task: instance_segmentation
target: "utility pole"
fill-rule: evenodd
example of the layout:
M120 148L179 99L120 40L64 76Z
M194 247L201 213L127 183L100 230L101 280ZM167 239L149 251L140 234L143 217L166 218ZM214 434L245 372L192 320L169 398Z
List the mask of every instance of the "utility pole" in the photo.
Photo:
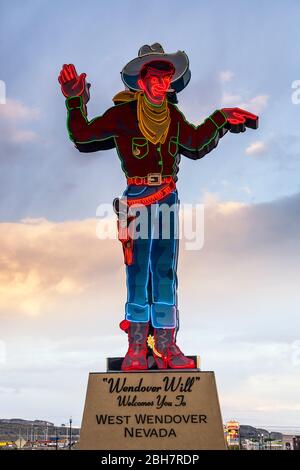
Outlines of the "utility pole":
M69 450L71 450L72 434L72 417L70 417L69 422Z

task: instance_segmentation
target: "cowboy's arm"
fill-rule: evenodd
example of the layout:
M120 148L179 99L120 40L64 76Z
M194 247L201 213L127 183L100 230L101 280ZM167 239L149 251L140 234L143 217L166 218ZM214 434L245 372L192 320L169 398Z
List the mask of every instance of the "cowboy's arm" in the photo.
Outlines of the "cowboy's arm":
M175 107L177 114L179 129L178 141L179 143L179 152L189 158L196 159L200 159L216 147L220 137L223 137L228 130L233 133L237 133L244 132L247 128L257 129L259 120L258 116L245 110L238 108L225 108L216 111L199 126L195 126L188 122L180 111Z
M118 129L121 125L117 109L111 108L106 111L103 116L92 119L90 122L87 117L87 103L90 97L89 88L90 90L90 84L86 82L86 73L78 75L73 64L64 64L58 78L61 88L63 94L66 98L66 104L68 112L67 123L70 138L75 144L79 151L84 152L90 152L107 149L115 147L115 137L118 133Z
M109 108L104 114L89 121L85 113L85 109L81 95L75 97L67 98L66 103L68 112L67 125L70 139L74 142L79 151L84 152L91 152L115 147L114 137L118 135L118 129L117 108Z
M227 119L225 115L222 111L216 111L208 118L204 122L197 126L195 126L187 121L182 113L175 106L178 122L179 134L178 132L179 153L196 160L201 158L212 150L217 146L220 137L224 136L228 129L225 127L227 123Z

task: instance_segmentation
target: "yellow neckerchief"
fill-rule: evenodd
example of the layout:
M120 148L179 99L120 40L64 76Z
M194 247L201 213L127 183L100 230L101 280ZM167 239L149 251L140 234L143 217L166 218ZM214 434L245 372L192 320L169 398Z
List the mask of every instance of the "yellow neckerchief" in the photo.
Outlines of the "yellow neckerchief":
M166 98L160 106L152 105L145 97L143 92L121 91L112 99L115 103L132 101L133 100L137 100L137 116L139 128L142 134L151 142L156 145L159 142L163 144L166 139L171 121L169 108Z

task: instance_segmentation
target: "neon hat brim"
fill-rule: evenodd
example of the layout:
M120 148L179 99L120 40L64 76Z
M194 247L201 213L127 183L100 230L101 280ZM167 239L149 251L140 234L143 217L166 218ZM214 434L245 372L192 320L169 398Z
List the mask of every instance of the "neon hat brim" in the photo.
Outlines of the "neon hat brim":
M130 90L139 91L140 88L137 82L139 78L140 71L143 65L154 60L168 61L172 63L175 69L170 86L172 88L177 92L178 92L185 88L189 82L191 77L191 73L189 69L189 61L188 57L184 51L179 51L171 54L152 52L136 58L132 60L125 66L121 72L121 77L123 82Z

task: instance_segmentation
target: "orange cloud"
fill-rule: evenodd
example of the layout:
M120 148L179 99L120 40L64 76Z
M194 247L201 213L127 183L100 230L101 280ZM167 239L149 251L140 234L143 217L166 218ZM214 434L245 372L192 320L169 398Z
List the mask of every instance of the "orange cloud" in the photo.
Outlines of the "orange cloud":
M12 309L34 315L40 313L49 300L59 299L73 295L79 295L90 287L95 282L101 282L101 276L110 275L118 268L120 258L116 253L119 243L115 240L107 241L99 240L96 235L97 220L91 219L57 223L42 219L27 219L17 223L0 223L0 247L2 254L0 258L0 310Z
M277 204L245 205L237 201L220 201L212 194L205 196L204 246L198 251L186 251L185 239L180 242L179 277L180 303L189 304L192 313L201 298L201 305L210 305L226 298L230 307L231 299L250 300L262 298L271 304L273 300L274 289L280 289L282 299L293 298L293 291L299 272L297 257L300 252L298 226L281 222L284 216L294 220L293 210L295 203ZM46 309L57 309L61 302L74 302L75 298L82 303L89 299L97 299L111 308L116 304L120 305L125 301L126 289L122 250L119 240L99 240L99 231L108 229L94 218L76 221L53 222L43 219L26 219L19 222L0 223L0 312L12 311L36 316ZM115 218L108 220L108 225L115 227Z

